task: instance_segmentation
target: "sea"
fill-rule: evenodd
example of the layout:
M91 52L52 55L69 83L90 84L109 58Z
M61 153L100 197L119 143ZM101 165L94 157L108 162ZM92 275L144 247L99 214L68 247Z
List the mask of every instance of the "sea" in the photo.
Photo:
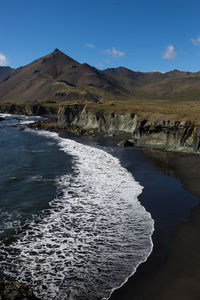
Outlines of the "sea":
M87 300L108 299L114 290L122 285L135 273L138 266L148 258L153 249L152 236L154 229L154 220L138 200L138 196L142 193L143 187L134 178L134 173L127 170L121 163L118 156L120 150L118 146L104 143L103 140L97 140L77 138L61 133L26 128L28 124L35 122L41 117L0 114L3 119L0 123L0 262L1 277L5 275L16 281L29 285L38 299L65 300Z

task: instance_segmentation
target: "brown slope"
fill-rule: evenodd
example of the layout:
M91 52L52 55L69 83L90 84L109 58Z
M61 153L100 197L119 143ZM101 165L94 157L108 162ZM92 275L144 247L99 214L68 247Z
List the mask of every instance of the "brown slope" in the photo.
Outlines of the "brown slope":
M14 102L18 101L27 102L37 102L49 101L88 100L96 101L100 99L108 100L139 99L168 99L179 100L186 99L191 100L196 99L200 99L200 72L195 73L183 72L176 70L167 73L151 72L147 73L135 72L123 67L108 69L101 71L86 64L81 64L72 59L57 49L48 55L36 60L32 63L11 72L7 79L0 83L0 102Z
M121 67L114 69L107 69L102 72L112 77L117 81L122 83L125 88L130 92L132 98L138 99L171 99L176 100L187 99L191 100L196 99L200 99L200 73L183 72L176 70L169 72L165 73L155 72L144 73L140 72L135 72L125 68Z
M16 70L10 75L9 79L5 81L0 84L0 101L14 101L18 100L27 101L41 100L49 96L51 89L51 81L52 81L61 74L66 71L67 68L71 68L73 66L78 66L79 64L67 56L63 53L56 49L54 52L31 63L31 64L21 67Z
M72 59L57 49L55 49L52 53L14 71L7 80L0 84L0 101L4 102L29 101L44 101L53 100L60 101L89 99L90 100L96 100L105 96L117 95L123 93L123 88L117 85L114 79L94 68L86 64L81 64Z
M4 81L7 77L8 79L8 77L11 73L13 69L9 67L4 66L0 66L0 82Z
M102 71L103 73L108 75L114 78L118 81L119 80L123 82L123 84L128 86L131 85L131 84L136 86L139 85L153 81L155 82L156 81L165 77L165 74L158 72L149 72L145 73L137 71L133 71L124 67L120 66L122 67L113 68L109 68Z

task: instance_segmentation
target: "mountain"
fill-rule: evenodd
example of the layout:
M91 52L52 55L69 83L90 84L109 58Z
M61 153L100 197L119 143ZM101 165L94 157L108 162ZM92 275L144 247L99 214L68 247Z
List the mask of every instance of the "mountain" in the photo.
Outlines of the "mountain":
M33 102L36 101L56 101L79 100L83 99L96 101L102 97L110 97L114 95L120 95L124 92L123 87L115 83L115 80L108 75L87 64L81 64L72 59L57 49L48 55L36 60L28 65L21 67L13 71L7 79L0 83L0 101L6 102L25 101Z
M0 66L0 82L4 81L9 76L13 69L9 67L4 66Z
M186 99L189 100L200 99L200 72L193 73L189 72L183 72L176 70L171 71L166 73L154 72L145 73L132 71L123 67L114 68L103 70L103 73L110 76L117 81L115 83L121 84L126 90L129 94L128 98L135 99L151 99L182 100Z
M119 100L150 99L182 100L186 99L189 100L200 99L200 72L192 73L175 70L166 73L154 72L145 73L133 71L123 67L105 69L101 71L87 64L81 64L57 49L51 53L38 59L27 65L14 70L8 67L0 67L0 102L59 102L83 100L95 101L102 100Z

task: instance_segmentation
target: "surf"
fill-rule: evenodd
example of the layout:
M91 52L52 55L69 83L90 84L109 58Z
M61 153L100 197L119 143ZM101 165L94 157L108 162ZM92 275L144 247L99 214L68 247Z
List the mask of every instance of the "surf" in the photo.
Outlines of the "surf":
M61 138L57 133L45 131L39 131L27 129L27 133L44 137L56 141L61 151L72 156L73 164L72 173L56 178L57 190L57 197L50 202L50 208L44 210L29 222L13 242L7 245L1 245L1 268L4 273L11 276L16 280L30 285L38 298L45 299L72 299L76 300L83 299L108 299L113 290L123 284L136 270L139 264L147 259L152 250L152 234L155 225L151 216L139 202L138 197L143 188L126 169L121 166L118 159L102 149L82 144L71 139Z

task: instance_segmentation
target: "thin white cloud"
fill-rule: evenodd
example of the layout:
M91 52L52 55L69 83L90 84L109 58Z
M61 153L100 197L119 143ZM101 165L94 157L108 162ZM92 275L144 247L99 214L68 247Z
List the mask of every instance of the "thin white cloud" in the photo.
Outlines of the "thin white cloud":
M165 59L171 60L176 58L177 54L176 56L176 52L175 49L173 45L168 45L165 49L165 50L162 54L162 58Z
M115 58L122 57L125 55L125 52L122 52L118 50L114 47L111 48L113 49L108 49L104 51L104 53L111 56Z
M86 43L85 46L91 48L95 49L94 48L96 47L94 45L90 43Z
M192 43L196 46L200 45L200 36L196 37L198 38L191 38Z
M0 66L6 66L8 63L7 57L2 53L0 51Z

